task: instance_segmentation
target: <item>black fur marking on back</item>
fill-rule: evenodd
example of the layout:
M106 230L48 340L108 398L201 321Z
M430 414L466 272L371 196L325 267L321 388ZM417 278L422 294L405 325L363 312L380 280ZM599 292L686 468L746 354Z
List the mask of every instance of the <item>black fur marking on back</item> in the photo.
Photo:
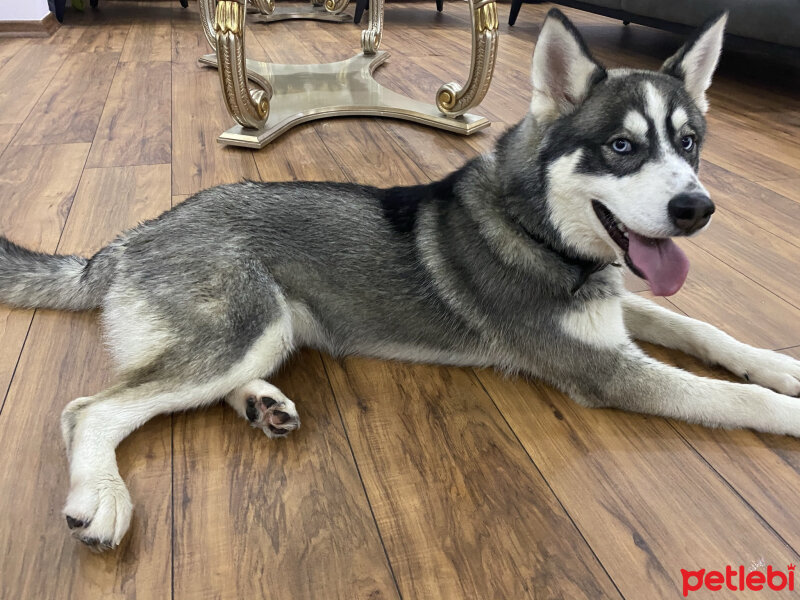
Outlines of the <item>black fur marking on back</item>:
M411 186L404 186L385 189L379 191L379 200L384 216L397 233L406 234L414 231L418 211L421 204L434 200L447 202L455 197L454 186L460 174L460 170L451 174L444 179L433 183Z

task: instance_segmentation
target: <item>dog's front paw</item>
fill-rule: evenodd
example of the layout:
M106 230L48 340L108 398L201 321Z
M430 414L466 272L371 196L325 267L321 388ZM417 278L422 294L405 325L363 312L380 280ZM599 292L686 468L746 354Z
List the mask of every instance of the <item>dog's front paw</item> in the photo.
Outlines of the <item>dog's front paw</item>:
M123 481L118 474L110 474L106 476L96 476L87 481L72 486L64 510L67 524L73 535L92 549L99 552L116 547L129 528L133 508L129 493Z
M246 414L247 418L253 426L261 428L268 437L273 438L283 437L300 426L299 416L294 403L274 387L270 385L270 389L264 390L264 393L250 395L246 399Z
M784 354L768 350L753 349L742 357L739 375L749 382L769 388L781 394L800 398L800 362Z

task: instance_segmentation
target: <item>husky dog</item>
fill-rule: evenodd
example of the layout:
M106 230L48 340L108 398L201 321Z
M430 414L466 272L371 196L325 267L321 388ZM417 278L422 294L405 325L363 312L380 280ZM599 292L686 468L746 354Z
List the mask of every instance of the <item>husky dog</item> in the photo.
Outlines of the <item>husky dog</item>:
M63 513L75 537L98 550L117 546L128 528L133 505L116 465L115 448L126 435L157 414L205 405L221 398L270 438L285 436L301 424L294 403L265 379L299 346L312 346L336 355L355 354L391 359L501 368L544 379L585 406L618 408L721 427L746 427L800 436L800 362L780 354L747 346L709 325L671 312L624 290L620 265L623 261L661 296L677 292L686 277L689 261L670 237L694 234L707 226L715 207L696 175L705 128L706 95L721 50L726 14L708 22L658 72L605 68L592 58L575 27L555 8L548 14L537 43L532 66L533 95L529 113L499 140L494 152L476 158L448 177L432 184L386 189L335 183L242 183L205 190L160 217L126 232L91 258L37 254L0 237L0 301L13 306L79 310L102 307L105 332L119 368L118 382L103 392L69 402L62 414L62 429L70 464L71 487ZM632 337L675 348L723 366L751 383L741 384L699 377L648 358L632 341Z

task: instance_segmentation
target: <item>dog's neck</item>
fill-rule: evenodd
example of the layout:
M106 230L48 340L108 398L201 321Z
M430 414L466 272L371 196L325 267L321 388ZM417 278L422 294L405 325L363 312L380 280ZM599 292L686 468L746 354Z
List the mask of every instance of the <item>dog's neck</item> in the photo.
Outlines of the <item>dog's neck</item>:
M580 289L590 275L612 264L607 260L592 256L586 256L576 248L566 242L550 218L547 189L546 168L540 161L540 147L548 126L541 126L530 113L525 118L506 132L496 143L494 163L500 196L498 200L509 217L537 245L557 255L566 263L578 268L579 274L573 293Z

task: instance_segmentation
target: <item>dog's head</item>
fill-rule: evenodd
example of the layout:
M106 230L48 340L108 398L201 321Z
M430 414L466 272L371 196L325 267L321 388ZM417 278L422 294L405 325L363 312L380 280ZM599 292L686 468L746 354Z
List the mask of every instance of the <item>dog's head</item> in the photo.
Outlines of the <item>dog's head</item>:
M618 69L607 70L592 57L577 30L561 12L553 8L547 16L534 52L532 72L533 94L530 112L545 132L540 147L540 162L544 168L550 219L564 241L586 255L605 260L623 259L636 274L646 279L655 295L671 295L681 287L688 272L688 260L670 237L695 234L708 224L715 207L697 176L699 153L705 132L706 93L719 58L727 14L723 14L709 21L657 71Z

